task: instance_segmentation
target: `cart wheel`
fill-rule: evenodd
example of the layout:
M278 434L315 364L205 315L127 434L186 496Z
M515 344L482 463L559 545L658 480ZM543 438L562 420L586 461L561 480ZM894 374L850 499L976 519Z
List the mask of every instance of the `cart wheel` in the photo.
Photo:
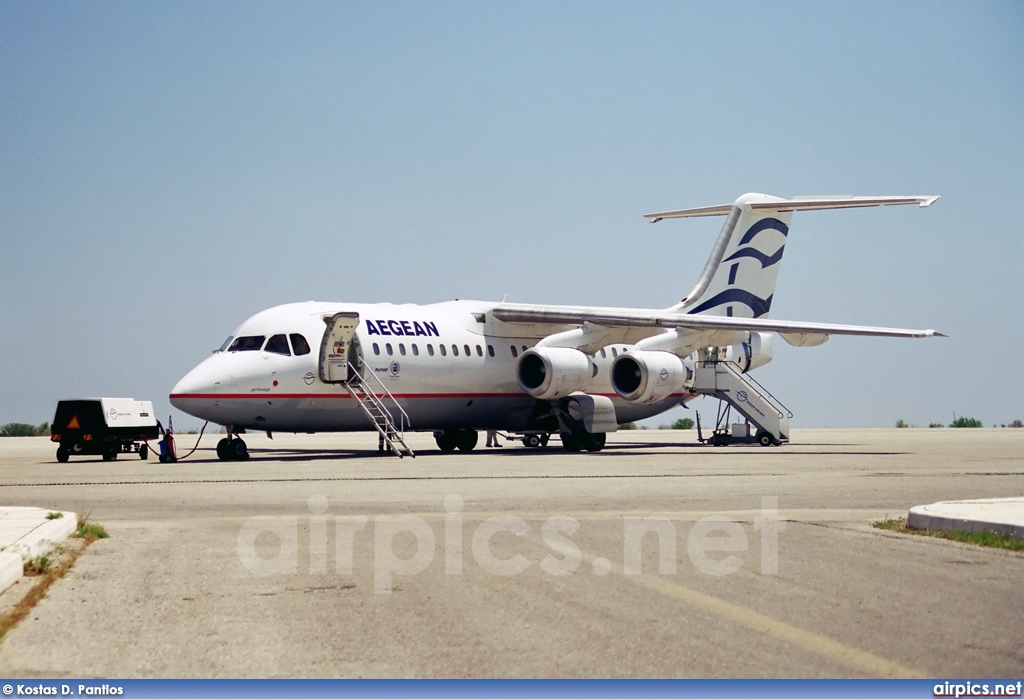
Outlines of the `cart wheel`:
M774 437L770 433L766 431L762 431L757 435L757 440L760 445L764 447L774 446L776 443Z
M541 439L540 435L536 434L529 434L524 436L522 441L523 441L524 446L531 448L539 448L541 445Z
M148 460L149 452L148 445L144 444L140 446L138 453L139 453L140 459L144 460Z
M550 434L545 434L541 436L541 447L547 447L550 438Z
M66 446L60 445L57 450L56 455L57 461L61 463L65 463L69 461L70 451Z

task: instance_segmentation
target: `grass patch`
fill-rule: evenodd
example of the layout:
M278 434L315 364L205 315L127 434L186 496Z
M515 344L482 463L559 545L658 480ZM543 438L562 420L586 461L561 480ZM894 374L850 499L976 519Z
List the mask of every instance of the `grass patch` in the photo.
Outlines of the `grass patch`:
M80 526L76 531L74 536L85 540L90 543L98 539L104 539L109 537L108 532L100 525L93 523L87 523Z
M63 518L63 512L49 512L45 517L46 520L54 520Z
M0 617L0 641L4 638L8 632L29 614L39 601L43 599L52 585L64 576L77 559L87 544L83 544L81 548L69 552L58 564L49 566L47 571L38 575L38 581L13 608Z
M45 553L25 560L23 567L23 574L27 576L35 576L47 574L52 570L55 563L55 555L52 553Z
M92 509L79 511L77 519L77 529L73 536L84 539L88 544L98 539L104 539L109 537L108 532L100 525L89 521Z
M47 553L25 561L25 574L35 578L36 582L10 610L0 615L0 641L21 621L30 614L33 608L44 598L52 585L65 576L88 546L96 540L110 536L103 527L97 524L88 522L89 511L78 515L79 528L75 535L81 540L81 544L67 547L58 545L50 549Z
M907 527L905 517L887 518L874 523L875 528L909 534L950 540L982 546L1021 552L1024 552L1024 539L1019 538L1009 535L991 532L972 533L957 531L923 530L911 529Z

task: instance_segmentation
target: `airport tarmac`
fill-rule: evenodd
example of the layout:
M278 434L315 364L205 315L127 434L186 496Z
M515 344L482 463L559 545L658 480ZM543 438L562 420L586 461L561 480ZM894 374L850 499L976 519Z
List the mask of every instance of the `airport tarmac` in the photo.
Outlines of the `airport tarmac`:
M0 675L30 677L1017 677L1024 673L1024 554L878 530L871 522L906 515L911 506L947 500L1024 496L1024 430L1005 429L793 430L793 443L779 448L699 446L694 431L616 432L600 454L568 454L555 446L533 451L517 445L441 455L428 434L409 437L417 459L378 458L373 434L247 436L252 461L218 462L212 450L219 436L206 436L195 456L174 465L136 459L55 461L53 445L41 438L0 439L0 505L90 512L112 535L91 545L30 615L0 643ZM191 449L195 436L179 435L179 453Z

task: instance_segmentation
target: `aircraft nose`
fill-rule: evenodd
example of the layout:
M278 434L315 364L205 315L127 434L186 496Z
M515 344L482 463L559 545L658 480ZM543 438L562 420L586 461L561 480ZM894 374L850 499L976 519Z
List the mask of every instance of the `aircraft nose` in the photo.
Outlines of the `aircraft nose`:
M222 357L214 356L208 358L182 377L172 389L169 398L173 406L186 412L194 400L227 391L233 378Z

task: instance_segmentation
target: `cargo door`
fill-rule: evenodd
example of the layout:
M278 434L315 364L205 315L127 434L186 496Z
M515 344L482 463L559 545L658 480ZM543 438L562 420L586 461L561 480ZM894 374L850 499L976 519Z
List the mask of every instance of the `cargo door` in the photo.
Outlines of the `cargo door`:
M358 361L354 346L355 333L360 321L358 312L342 312L324 320L327 326L321 343L319 361L320 379L327 383L346 383L349 378L349 368L350 362L354 364Z

